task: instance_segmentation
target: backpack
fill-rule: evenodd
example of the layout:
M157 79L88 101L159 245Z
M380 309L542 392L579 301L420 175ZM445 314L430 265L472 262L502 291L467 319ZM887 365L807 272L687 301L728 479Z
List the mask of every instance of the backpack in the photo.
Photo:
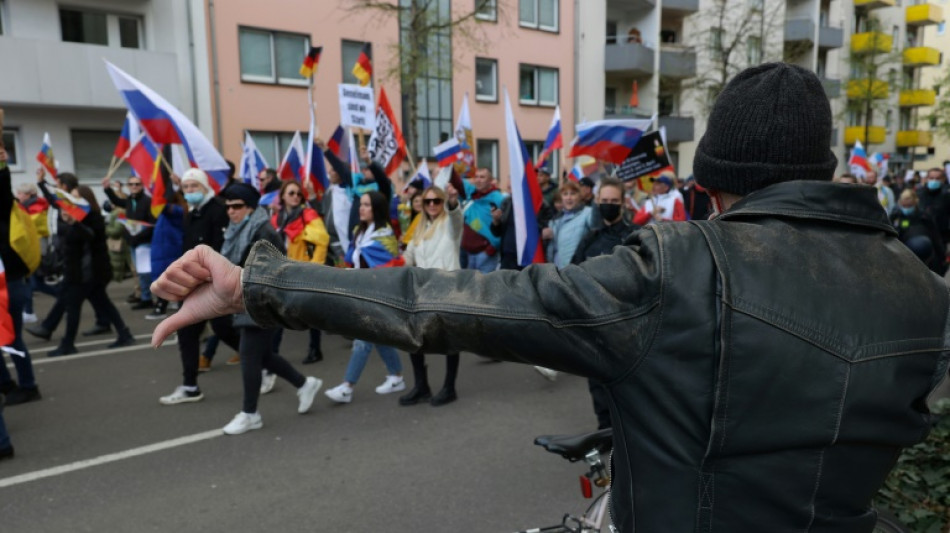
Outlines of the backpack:
M9 225L9 232L10 246L19 256L30 273L34 272L40 264L41 259L40 238L35 225L30 215L15 202L15 204L11 210Z

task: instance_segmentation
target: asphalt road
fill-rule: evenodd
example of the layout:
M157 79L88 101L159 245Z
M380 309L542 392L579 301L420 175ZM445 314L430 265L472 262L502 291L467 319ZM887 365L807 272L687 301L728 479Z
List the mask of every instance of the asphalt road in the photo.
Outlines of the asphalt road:
M110 285L110 294L142 345L106 351L112 336L79 339L80 355L47 359L63 328L48 343L28 336L43 400L6 409L4 414L18 455L13 460L0 462L0 530L4 532L273 531L420 531L503 532L558 523L563 513L584 511L577 478L585 470L531 444L537 434L593 431L595 424L585 381L565 374L552 384L526 366L491 362L463 353L458 383L459 401L444 407L399 407L396 395L380 396L373 391L386 375L380 359L373 355L349 405L334 405L321 391L310 414L297 415L295 389L279 380L275 391L260 400L264 428L239 436L225 436L219 431L241 408L240 368L223 364L233 353L222 345L212 370L199 378L205 401L166 407L157 401L180 383L180 366L174 342L154 351L146 338L154 324L124 303L133 281ZM306 332L287 332L281 352L304 373L324 379L324 390L340 382L349 356L350 342L338 336L323 337L324 362L300 366L308 344ZM430 355L430 380L440 385L445 362ZM36 295L36 312L42 316L52 303L48 296ZM82 328L92 325L91 311L86 305ZM406 376L412 376L407 356L402 353Z

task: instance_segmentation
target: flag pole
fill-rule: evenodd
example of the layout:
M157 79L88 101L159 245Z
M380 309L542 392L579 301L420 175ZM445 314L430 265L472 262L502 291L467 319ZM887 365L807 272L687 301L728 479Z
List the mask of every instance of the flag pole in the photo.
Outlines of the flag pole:
M135 143L131 143L121 158L115 158L114 154L113 157L115 164L110 166L109 170L107 173L106 178L111 179L112 175L116 172L121 165L123 161L127 159L132 150L141 140L146 134L142 133Z

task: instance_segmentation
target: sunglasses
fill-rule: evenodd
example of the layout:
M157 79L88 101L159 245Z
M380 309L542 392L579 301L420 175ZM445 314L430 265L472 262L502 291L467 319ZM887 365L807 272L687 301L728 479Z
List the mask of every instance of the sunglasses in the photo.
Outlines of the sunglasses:
M423 200L424 205L441 205L443 202L443 200L439 198L431 198L427 199Z
M302 193L298 191L286 191L285 194L289 196L302 196Z
M248 205L244 203L237 203L235 204L226 204L226 209L229 210L234 210L241 209L245 208Z
M129 182L128 185L130 187L135 187L142 186L142 183L138 182Z

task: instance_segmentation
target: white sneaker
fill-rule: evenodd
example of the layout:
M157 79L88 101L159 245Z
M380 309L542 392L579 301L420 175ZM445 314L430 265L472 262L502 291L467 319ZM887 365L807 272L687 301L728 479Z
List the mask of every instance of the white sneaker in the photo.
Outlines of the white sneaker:
M375 389L378 394L387 394L395 392L403 391L406 387L404 379L400 376L389 375L383 383Z
M534 369L540 374L547 379L552 382L556 381L558 375L558 371L538 366L534 366Z
M343 383L333 388L325 391L325 395L332 400L339 403L350 403L352 400L352 388L344 383Z
M297 395L299 399L298 413L302 414L307 412L311 407L316 394L322 386L322 380L314 377L307 377L304 385L297 390Z
M38 322L38 316L34 313L30 313L22 312L22 322L25 324L29 324Z
M250 414L242 412L240 412L233 418L231 422L226 425L222 430L225 434L234 435L242 434L248 431L262 428L263 425L261 416L257 413Z
M261 396L273 391L277 378L276 374L270 374L266 371L262 371L262 379L260 391Z
M190 391L184 386L178 386L172 394L160 398L160 403L164 405L174 405L182 403L197 402L203 399L203 393L198 389Z

